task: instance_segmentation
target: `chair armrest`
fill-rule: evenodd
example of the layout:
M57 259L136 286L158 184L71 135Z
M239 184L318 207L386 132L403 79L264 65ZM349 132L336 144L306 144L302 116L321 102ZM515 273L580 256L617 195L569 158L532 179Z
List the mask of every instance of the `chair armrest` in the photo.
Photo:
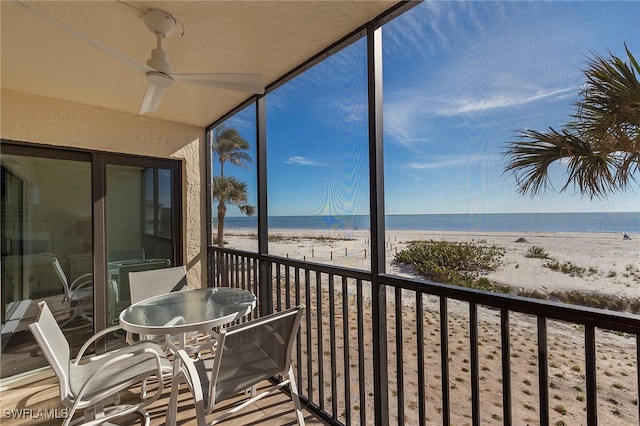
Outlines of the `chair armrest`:
M156 363L155 373L150 373L149 376L155 374L158 380L158 387L155 394L149 403L159 398L159 397L163 390L164 384L162 369L162 363L159 352L145 345L138 344L119 349L119 353L115 354L109 359L103 363L91 374L78 393L76 397L76 403L82 400L84 394L89 388L93 381L100 378L102 372L106 369L118 363L125 361L132 357L147 354L153 355Z
M99 338L100 338L107 334L121 329L121 327L118 323L118 325L111 326L96 333L87 340L80 349L73 363L77 366L84 355L84 353L88 348L91 345Z
M77 290L93 283L93 273L86 273L82 275L81 275L72 281L72 282L69 286L70 291L71 290Z

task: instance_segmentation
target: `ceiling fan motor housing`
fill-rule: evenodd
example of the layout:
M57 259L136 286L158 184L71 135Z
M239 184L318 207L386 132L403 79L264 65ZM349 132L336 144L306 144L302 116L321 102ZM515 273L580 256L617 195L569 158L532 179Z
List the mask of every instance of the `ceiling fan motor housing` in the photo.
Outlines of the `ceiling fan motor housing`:
M147 65L165 74L170 74L173 72L169 59L168 54L164 51L160 49L152 49L151 54L151 58L147 61Z

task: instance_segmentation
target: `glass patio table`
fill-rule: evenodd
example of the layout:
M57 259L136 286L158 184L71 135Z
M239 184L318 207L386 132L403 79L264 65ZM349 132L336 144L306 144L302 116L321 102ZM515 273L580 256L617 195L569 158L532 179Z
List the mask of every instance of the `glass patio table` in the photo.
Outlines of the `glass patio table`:
M121 327L128 332L141 335L169 335L180 336L180 347L185 348L185 333L200 332L212 334L213 328L227 324L243 317L251 312L256 307L256 297L248 291L240 289L221 287L177 291L149 298L131 305L121 312L119 318Z

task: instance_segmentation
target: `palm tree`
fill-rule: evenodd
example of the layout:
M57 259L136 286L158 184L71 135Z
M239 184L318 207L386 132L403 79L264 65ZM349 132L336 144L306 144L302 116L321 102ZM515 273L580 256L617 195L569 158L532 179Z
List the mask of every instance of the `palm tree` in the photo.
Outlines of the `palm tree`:
M227 161L234 165L249 169L248 164L252 162L252 158L246 151L250 148L250 144L241 136L235 128L227 128L225 125L215 128L211 135L211 144L213 152L217 155L220 166L220 176L224 176L224 163Z
M223 235L224 231L224 222L228 205L236 205L242 213L248 216L255 214L255 207L248 204L247 183L241 181L236 178L224 176L224 163L229 162L234 165L249 169L248 163L252 162L250 155L246 152L250 147L249 143L241 137L236 129L219 126L210 133L211 152L218 157L220 168L220 177L212 176L211 187L212 202L217 201L217 246L224 247Z
M248 216L255 214L255 207L248 204L247 189L247 183L239 180L233 177L226 177L220 176L212 178L212 188L213 200L218 201L217 212L218 217L217 230L217 244L220 248L224 246L223 234L227 205L236 205L242 213Z
M637 182L634 176L640 169L640 80L640 66L625 44L625 48L629 59L629 64L610 53L607 59L597 55L587 62L587 67L583 72L587 82L581 92L582 99L575 103L576 112L572 115L573 119L560 130L550 129L546 132L527 130L518 130L519 140L508 144L505 153L509 160L504 172L513 172L521 194L529 193L535 195L543 191L550 183L548 171L550 165L558 161L566 161L568 172L567 180L560 192L564 191L571 183L583 194L587 194L591 198L602 198L613 193L626 190L632 182Z

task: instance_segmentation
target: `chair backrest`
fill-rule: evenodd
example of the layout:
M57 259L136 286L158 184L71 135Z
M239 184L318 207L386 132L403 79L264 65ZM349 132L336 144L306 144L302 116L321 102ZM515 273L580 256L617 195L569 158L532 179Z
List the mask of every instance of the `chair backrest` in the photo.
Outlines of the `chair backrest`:
M304 307L298 306L293 308L262 317L221 331L216 349L219 362L214 364L210 383L209 396L215 396L211 402L212 407L216 401L223 400L235 394L275 375L287 372L290 366L292 349Z
M134 272L129 272L128 276L131 302L132 304L150 297L181 290L187 287L186 267L184 265L174 267Z
M131 272L135 272L160 269L164 269L170 266L170 259L158 259L160 260L143 261L145 262L118 265L118 297L120 301L131 301L132 303L130 292L129 275Z
M108 257L108 261L112 262L135 259L145 259L145 248L135 248L137 249L119 250L109 252Z
M63 286L65 296L68 297L70 292L69 289L69 284L66 275L63 270L57 258L58 257L52 257L52 266L54 270L61 282Z
M37 304L40 310L35 322L29 325L30 329L42 351L45 357L50 364L59 380L60 395L62 400L68 399L71 395L70 383L71 355L69 344L45 301L41 301Z

